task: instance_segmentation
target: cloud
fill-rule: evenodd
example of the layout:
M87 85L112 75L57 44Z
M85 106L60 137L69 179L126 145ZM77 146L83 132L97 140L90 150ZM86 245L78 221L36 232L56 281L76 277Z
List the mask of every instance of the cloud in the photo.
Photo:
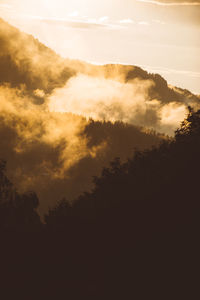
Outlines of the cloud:
M4 3L0 3L0 8L3 8L8 9L12 8L12 6L8 4Z
M80 74L80 75L70 79L66 85L66 86L60 89L56 89L49 99L49 107L50 111L61 112L71 112L75 114L82 115L88 118L92 118L95 120L102 120L115 122L120 120L127 123L152 128L156 130L170 134L172 134L186 115L187 107L184 103L177 103L172 101L173 105L164 104L159 100L150 98L150 90L154 87L154 82L150 80L134 79L126 83L121 79L117 78L113 79L90 76ZM167 112L169 115L170 124L167 124Z
M109 19L108 18L107 16L100 17L99 19L93 19L86 17L81 18L81 17L76 18L75 14L74 17L70 18L47 18L39 16L25 15L24 16L25 18L30 19L37 20L43 23L45 23L51 25L56 25L61 26L78 29L116 29L121 28L119 25L112 23L105 22Z
M162 6L200 6L200 1L198 0L194 0L188 1L180 0L176 1L172 0L161 1L147 0L136 0L139 2L150 4L152 4Z
M165 25L166 23L160 20L156 19L154 19L153 22L158 24Z
M102 22L105 22L109 20L109 17L107 16L102 16L104 17L100 17L99 20L100 24Z
M32 98L27 94L23 87L19 88L11 88L8 84L0 87L0 97L1 101L0 108L0 136L2 141L1 145L0 154L8 163L8 175L12 180L20 192L28 190L35 190L41 198L42 204L42 209L46 209L51 203L51 201L57 201L57 197L62 197L66 192L66 185L68 190L68 194L72 193L77 195L77 191L83 192L80 186L74 187L75 182L73 176L69 174L71 169L84 159L94 159L98 152L101 152L106 145L104 142L88 147L88 139L84 133L85 128L88 123L83 117L70 114L65 114L50 112L45 103L41 105L37 105L32 102ZM87 187L91 184L92 178L88 176L82 181L87 181ZM43 97L44 91L35 90L36 95ZM50 195L47 195L50 189Z
M129 17L128 19L124 19L119 21L119 23L126 24L131 24L135 22L131 19Z
M145 21L141 21L137 23L140 25L149 26L150 25L149 22Z
M168 68L159 67L155 68L157 67L146 66L147 65L143 66L140 67L142 67L149 70L150 71L155 73L164 74L171 74L184 75L189 77L200 78L200 72L197 72L189 70L180 70Z
M107 166L114 157L119 156L125 159L132 154L135 145L144 149L146 144L150 146L159 139L148 135L145 141L145 134L132 126L100 123L91 123L82 116L88 112L88 116L92 116L91 108L96 111L96 119L119 120L125 118L128 113L128 107L122 107L123 93L124 97L132 93L132 88L128 85L107 80L78 75L68 86L54 92L48 101L44 91L36 89L32 92L39 97L45 97L45 103L38 105L34 104L31 98L23 87L13 89L8 83L0 87L0 135L1 141L0 156L8 162L8 176L20 192L34 190L40 198L40 212L44 212L64 196L70 201L85 191L92 189L92 176L100 174L103 166ZM141 111L139 103L135 104L136 111L132 113L134 117ZM77 110L79 105L81 115L74 115L73 111ZM143 92L142 87L138 85L134 90ZM63 108L60 113L59 101L63 101ZM65 111L73 109L68 114ZM108 104L104 101L107 96ZM111 129L111 134L106 131ZM131 137L128 140L126 134ZM76 94L70 95L71 91ZM83 102L79 103L80 98Z
M141 131L132 125L137 125L171 134L179 125L187 113L187 103L183 101L185 93L177 89L176 94L169 91L166 80L158 76L151 75L137 67L114 65L96 66L76 61L64 60L39 42L0 21L0 34L1 38L0 59L1 69L0 80L2 84L0 88L0 135L1 141L0 156L8 161L8 173L9 177L19 190L35 190L41 201L43 211L60 199L65 196L70 201L85 191L92 188L92 176L100 174L103 166L107 165L115 157L121 157L125 160L131 155L135 146L142 150L152 145L156 138L149 135L146 139L141 135ZM120 123L114 124L115 120L129 123L130 125ZM181 100L178 104L177 92L181 94ZM91 117L100 122L88 121ZM10 85L4 83L10 81Z
M32 103L31 99L24 93L23 89L14 89L9 87L9 85L5 85L0 87L0 94L2 101L0 108L0 115L2 124L6 125L15 132L17 139L13 150L19 153L24 153L34 143L44 147L52 146L56 148L62 142L62 147L58 159L60 161L59 165L63 167L59 170L53 171L52 176L61 177L64 170L68 168L81 158L85 154L86 146L85 138L79 139L79 134L84 128L85 124L83 119L74 117L69 115L67 116L54 114L49 113L45 105L36 105ZM44 93L45 92L37 90L34 92L43 97ZM69 154L65 157L65 151Z
M67 27L83 29L92 29L107 28L111 28L109 27L111 26L100 23L96 23L93 21L74 21L59 19L41 19L42 22L45 23L49 24L62 26Z
M69 12L68 17L78 17L79 16L79 12L78 11L74 11L70 13Z
M10 14L13 10L13 6L9 4L5 3L0 3L0 10L3 14L7 15L5 14Z

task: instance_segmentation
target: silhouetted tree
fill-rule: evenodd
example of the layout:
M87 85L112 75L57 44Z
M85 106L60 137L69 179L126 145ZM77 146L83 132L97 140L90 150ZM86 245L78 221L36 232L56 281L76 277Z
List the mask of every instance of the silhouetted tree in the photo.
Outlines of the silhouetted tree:
M38 196L33 192L28 192L24 194L19 194L14 187L5 174L6 164L3 160L0 163L0 230L23 231L28 231L38 229L41 224L40 218L36 211L39 204Z
M161 299L167 299L175 289L174 299L180 296L192 295L197 286L191 291L190 284L195 281L194 268L190 263L190 259L194 265L197 259L196 247L200 228L199 219L200 201L198 184L199 178L200 159L199 155L200 151L199 135L200 131L200 111L194 112L190 111L189 115L175 135L174 140L163 142L159 147L141 152L137 152L127 163L120 164L119 158L112 162L109 168L104 169L101 176L94 178L95 188L91 193L86 193L79 197L72 206L63 201L48 213L45 218L47 229L51 232L56 232L58 238L60 234L60 245L65 249L70 248L76 236L75 247L82 250L77 254L77 260L81 261L85 267L90 270L87 279L87 283L92 282L92 274L102 274L96 277L96 285L102 288L104 298L108 299L112 297L119 299L130 296L142 299L153 293L157 299L162 295ZM67 244L62 240L67 233ZM99 277L103 276L103 286Z

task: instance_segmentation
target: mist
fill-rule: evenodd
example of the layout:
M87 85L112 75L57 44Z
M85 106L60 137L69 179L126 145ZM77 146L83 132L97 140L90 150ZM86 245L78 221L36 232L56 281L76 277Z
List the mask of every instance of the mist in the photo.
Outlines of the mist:
M36 192L40 200L39 212L42 214L63 198L70 202L84 192L93 189L93 177L100 175L104 167L108 167L111 161L118 157L124 162L134 155L135 150L143 150L159 144L168 135L173 136L174 132L186 115L188 105L196 106L200 98L188 91L169 86L166 81L159 74L150 74L137 66L114 65L97 66L79 61L64 59L32 37L20 31L0 19L0 70L0 136L1 140L0 157L7 162L7 176L14 184L20 193L32 190Z
M87 76L80 73L78 76L71 78L63 88L56 89L50 97L48 103L50 111L61 112L69 112L102 121L104 120L113 122L118 121L146 127L152 129L162 132L169 135L173 135L174 131L176 130L187 113L187 109L186 105L172 100L169 104L163 104L160 100L151 98L150 93L155 84L152 80L142 80L138 78L131 80L127 83L118 80L108 79L101 77Z
M2 142L0 154L8 163L8 173L10 178L14 181L21 192L26 190L35 189L36 186L44 186L49 184L49 181L61 180L68 177L67 172L71 167L79 162L83 157L90 156L95 157L97 151L100 150L101 146L87 148L87 138L82 134L86 125L86 120L80 117L69 114L61 114L49 112L45 104L41 105L34 104L29 97L25 95L23 90L10 88L9 84L0 88L0 97L1 101L0 110L0 134Z
M100 0L48 1L0 0L0 12L15 28L0 18L0 193L1 293L3 299L40 300L71 299L106 300L117 299L156 299L196 299L199 289L195 274L199 253L197 245L200 225L199 177L200 161L200 96L188 91L187 86L198 93L199 65L197 53L200 45L197 41L200 10L200 1L146 0Z

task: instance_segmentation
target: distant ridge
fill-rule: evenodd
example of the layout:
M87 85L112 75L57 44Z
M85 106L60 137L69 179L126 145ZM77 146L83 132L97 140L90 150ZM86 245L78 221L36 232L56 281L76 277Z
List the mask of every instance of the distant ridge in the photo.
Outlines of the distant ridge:
M150 99L157 99L164 103L168 103L172 101L181 102L191 105L199 103L200 97L185 89L169 86L164 78L158 74L151 74L141 68L136 66L115 64L108 64L99 66L76 60L65 59L61 57L52 50L45 46L32 36L22 32L9 24L0 18L0 83L9 82L12 86L17 86L21 84L25 84L27 88L32 90L37 89L43 90L47 93L51 93L52 90L65 84L67 80L78 73L86 74L90 76L101 77L119 80L123 80L125 82L129 82L134 79L151 80L154 84L149 93Z

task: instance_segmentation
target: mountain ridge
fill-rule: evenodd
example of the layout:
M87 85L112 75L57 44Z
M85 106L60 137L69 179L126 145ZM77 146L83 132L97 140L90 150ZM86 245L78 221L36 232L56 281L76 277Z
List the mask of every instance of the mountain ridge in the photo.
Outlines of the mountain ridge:
M198 102L200 98L198 95L195 95L188 90L177 87L170 88L165 79L160 74L149 73L138 66L118 64L107 64L99 66L88 63L78 60L65 59L43 44L37 39L32 36L21 31L0 18L0 42L1 46L0 51L0 69L3 70L0 75L0 82L10 82L13 86L24 84L30 89L38 88L43 89L48 93L54 89L63 85L73 76L74 76L78 73L82 73L91 76L103 77L110 79L124 80L124 82L129 82L136 78L144 80L151 80L155 83L150 92L150 99L156 98L165 103L169 103L171 100L181 102Z
M33 190L37 193L41 203L40 212L44 212L57 201L64 197L72 201L82 193L93 188L92 177L100 175L103 168L109 166L110 161L118 157L123 162L133 156L136 150L142 151L159 145L167 136L157 134L160 128L165 132L174 132L187 109L188 105L198 106L199 97L178 88L170 88L165 80L159 74L150 74L138 67L116 64L109 64L102 66L97 66L77 60L64 59L30 35L21 32L17 29L0 19L0 136L1 140L0 157L7 161L7 175L19 190ZM49 104L55 105L56 109L52 108Z

